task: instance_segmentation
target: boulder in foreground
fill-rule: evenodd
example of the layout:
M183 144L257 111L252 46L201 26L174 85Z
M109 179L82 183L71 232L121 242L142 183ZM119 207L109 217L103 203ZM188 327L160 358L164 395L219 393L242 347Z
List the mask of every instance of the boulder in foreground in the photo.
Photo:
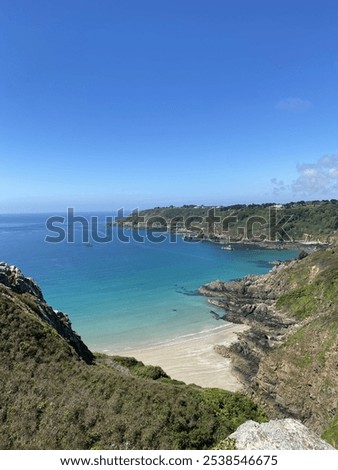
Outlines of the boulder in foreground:
M334 450L334 448L298 421L290 418L285 419L273 420L269 422L260 424L251 420L247 421L238 427L236 431L229 436L230 439L235 439L236 448L240 450Z

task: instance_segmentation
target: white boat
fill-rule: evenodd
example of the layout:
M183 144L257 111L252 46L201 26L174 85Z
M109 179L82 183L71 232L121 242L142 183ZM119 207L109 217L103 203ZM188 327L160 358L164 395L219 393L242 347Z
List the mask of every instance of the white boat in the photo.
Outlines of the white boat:
M225 245L221 247L222 250L226 250L231 251L233 250L233 247L230 245Z

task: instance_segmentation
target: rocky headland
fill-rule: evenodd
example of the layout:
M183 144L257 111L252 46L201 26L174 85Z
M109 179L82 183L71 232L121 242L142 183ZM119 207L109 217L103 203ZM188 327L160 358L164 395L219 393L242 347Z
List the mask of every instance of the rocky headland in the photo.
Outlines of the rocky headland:
M328 429L326 436L336 436L337 431L338 361L337 309L338 291L338 255L336 247L318 251L308 256L302 255L300 259L274 266L268 274L261 276L248 276L242 279L229 282L214 281L200 288L200 293L208 297L210 303L225 309L224 319L231 322L248 324L250 328L239 335L238 342L228 347L216 346L216 351L232 360L233 368L248 393L261 403L272 417L279 418L289 417L298 419L319 434Z
M297 324L296 320L277 310L276 305L278 297L282 294L286 287L279 274L289 266L297 263L294 261L288 264L282 263L274 267L267 275L250 275L243 278L228 282L214 281L198 289L201 294L207 296L210 304L225 310L224 320L234 323L242 323L252 327L246 332L239 336L239 341L230 348L216 347L219 353L232 357L234 369L246 385L251 385L257 373L261 358L272 348L282 344L286 337Z

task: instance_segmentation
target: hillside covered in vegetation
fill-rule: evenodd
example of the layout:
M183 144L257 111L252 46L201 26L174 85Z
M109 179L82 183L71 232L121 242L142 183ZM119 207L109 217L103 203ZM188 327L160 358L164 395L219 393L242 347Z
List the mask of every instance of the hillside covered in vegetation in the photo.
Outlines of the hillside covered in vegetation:
M229 241L243 241L247 239L254 241L277 241L281 240L286 242L297 241L314 242L318 241L325 242L330 241L330 237L338 228L338 200L332 199L321 201L302 201L283 204L268 203L262 204L239 204L228 206L217 206L185 205L181 207L172 206L155 208L132 213L118 222L134 227L138 226L142 228L151 227L164 225L165 220L168 230L194 231L200 235L223 235ZM210 214L221 222L214 222L211 234L209 225L212 221Z

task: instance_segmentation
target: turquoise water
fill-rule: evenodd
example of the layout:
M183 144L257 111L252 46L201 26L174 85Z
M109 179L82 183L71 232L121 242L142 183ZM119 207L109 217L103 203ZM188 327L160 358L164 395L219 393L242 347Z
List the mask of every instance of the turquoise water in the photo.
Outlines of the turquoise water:
M76 230L75 243L47 243L43 240L48 233L45 224L48 215L34 215L0 215L0 260L17 265L26 276L33 277L42 288L45 298L55 309L68 313L75 329L91 349L117 352L145 345L167 341L177 337L215 328L221 324L210 315L210 306L204 297L197 295L198 286L216 279L228 280L250 274L266 273L271 267L269 261L290 259L297 253L290 251L239 249L232 251L221 250L218 244L185 242L179 237L176 243L165 242L155 244L150 241L123 243L117 240L116 231L112 242L103 244L92 242L92 247L82 243L80 227ZM104 229L102 213L100 227Z

